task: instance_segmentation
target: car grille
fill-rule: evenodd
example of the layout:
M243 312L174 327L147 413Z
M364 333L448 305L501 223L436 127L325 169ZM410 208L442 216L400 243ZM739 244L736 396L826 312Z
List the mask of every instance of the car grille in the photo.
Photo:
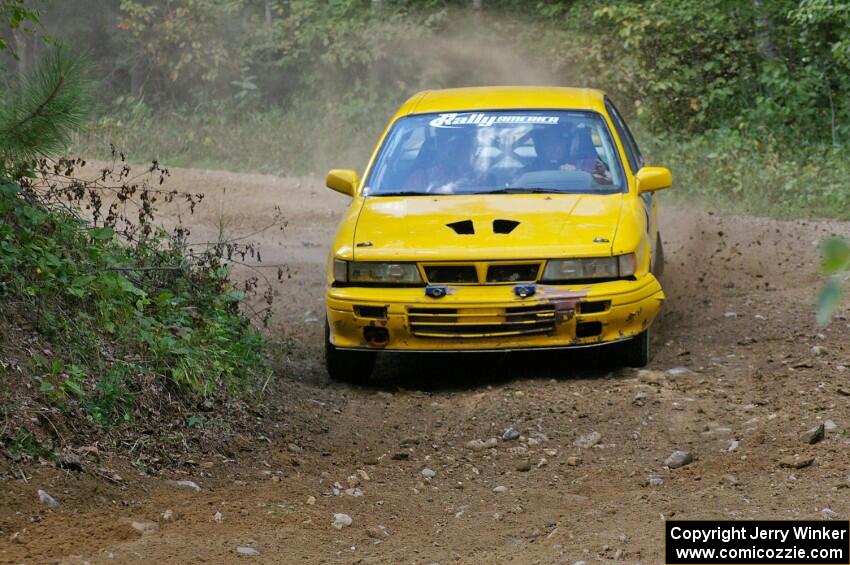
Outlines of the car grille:
M476 338L499 337L546 333L554 331L557 318L555 306L548 304L501 308L408 308L408 319L410 332L418 337L451 338Z
M448 284L467 283L478 283L478 277L476 268L471 265L454 266L454 265L436 265L432 266L424 266L426 276L429 282L434 283L444 283Z
M468 264L426 264L422 265L426 279L431 284L502 284L534 282L538 280L542 262L523 263L518 264L481 262ZM479 280L479 272L482 278Z
M540 265L536 264L502 265L489 265L487 272L487 282L493 283L512 282L532 282L537 280Z

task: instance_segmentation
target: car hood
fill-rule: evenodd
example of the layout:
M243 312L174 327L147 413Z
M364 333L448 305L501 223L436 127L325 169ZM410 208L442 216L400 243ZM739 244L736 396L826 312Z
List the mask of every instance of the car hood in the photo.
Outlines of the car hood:
M367 198L363 202L354 233L354 259L361 261L445 261L535 259L610 255L618 224L623 194L594 195L580 194L510 194L506 195L459 195Z

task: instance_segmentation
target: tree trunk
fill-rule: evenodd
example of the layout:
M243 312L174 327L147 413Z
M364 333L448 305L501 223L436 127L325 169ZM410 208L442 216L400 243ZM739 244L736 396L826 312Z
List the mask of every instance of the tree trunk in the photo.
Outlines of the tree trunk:
M766 62L776 58L776 49L773 42L774 26L769 14L765 10L762 0L753 0L753 6L755 13L755 31L757 48L760 55Z
M142 95L144 80L141 66L138 62L131 65L130 72L130 92L133 97L138 98Z

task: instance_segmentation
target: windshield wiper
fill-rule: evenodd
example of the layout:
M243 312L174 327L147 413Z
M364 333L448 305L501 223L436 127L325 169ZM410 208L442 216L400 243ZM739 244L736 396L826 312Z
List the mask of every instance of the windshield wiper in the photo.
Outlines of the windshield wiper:
M570 191L565 190L537 187L511 187L507 188L480 191L445 193L433 193L414 191L403 191L383 192L369 193L368 196L383 197L410 196L431 196L454 195L472 195L495 194L537 194L542 193L569 194Z
M473 193L476 194L523 194L546 193L568 193L568 191L556 189L537 187L512 187L508 188L498 189Z
M371 193L367 196L426 196L430 194L425 192L411 191L395 191L393 192L381 192Z

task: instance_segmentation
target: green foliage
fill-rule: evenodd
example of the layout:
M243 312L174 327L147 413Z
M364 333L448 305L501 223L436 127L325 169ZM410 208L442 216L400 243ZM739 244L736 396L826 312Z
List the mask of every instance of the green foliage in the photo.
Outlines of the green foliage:
M338 0L331 2L300 0L259 2L254 0L176 0L166 3L155 0L120 0L116 39L124 46L127 56L111 63L125 71L130 79L125 94L152 99L159 103L198 103L223 95L244 97L247 83L256 88L255 104L264 101L283 102L287 96L308 86L344 86L358 73L381 66L383 75L396 67L393 46L421 32L419 17L389 1L378 10L370 8L370 2L361 0Z
M742 79L753 79L751 45L745 40L749 32L743 22L753 20L748 12L750 3L712 0L698 4L682 0L655 0L645 3L629 2L608 4L594 11L591 19L598 36L604 31L609 49L604 50L604 80L614 83L618 99L628 92L633 92L639 114L655 129L670 129L668 124L675 123L689 130L698 130L734 114L744 94L741 90ZM595 42L597 48L601 47L601 37Z
M738 127L742 124L789 144L804 140L850 141L850 79L829 50L841 51L842 35L847 33L843 20L848 10L847 2L778 0L769 2L740 2L717 0L695 3L684 0L655 0L648 2L613 2L596 9L591 17L594 48L603 54L600 81L621 99L633 99L640 117L655 131L682 130L693 133L720 127ZM616 33L618 41L609 42L610 33Z
M85 63L81 58L72 56L65 51L57 49L44 57L32 73L16 84L0 99L0 174L13 172L14 165L65 148L71 132L80 127L88 113L88 101L92 85L86 77Z
M16 30L20 29L22 25L28 22L36 26L41 26L38 12L28 7L24 0L0 0L0 21L11 30ZM9 48L8 43L2 38L0 38L0 52Z
M121 0L119 4L122 15L118 27L125 35L126 44L134 55L131 65L141 65L148 73L154 73L153 80L166 84L181 81L189 83L216 83L217 79L231 75L239 69L239 57L233 58L231 38L240 31L239 14L245 3L238 0L179 0L167 4L154 0Z
M142 391L142 384L153 380L177 393L203 395L244 390L263 367L264 338L237 309L241 294L231 291L228 268L209 255L203 265L189 261L180 241L162 236L152 236L132 245L119 243L109 227L93 228L72 215L44 210L9 180L0 187L0 301L28 314L39 332L53 344L54 355L35 357L35 378L47 401L64 406L79 406L98 424L131 417L134 397Z
M838 65L842 65L846 69L850 69L850 4L842 0L802 0L797 8L791 11L789 16L803 31L805 35L804 40L811 44L813 48L822 54L827 51Z
M48 160L45 156L64 148L70 134L81 125L87 113L91 84L86 77L87 64L57 48L2 94L0 101L0 314L25 318L51 346L50 350L33 356L34 387L46 402L86 416L100 425L131 419L137 397L157 389L187 396L245 392L265 366L263 337L238 308L245 295L234 290L226 254L251 248L222 241L202 251L186 249L185 231L178 227L172 236L153 228L154 203L161 197L166 203L184 197L192 211L201 197L150 188L147 183L128 182L129 166L116 173L105 168L100 182L75 179L73 172L82 160ZM0 0L0 18L14 31L26 20L38 24L38 15L19 0ZM30 433L21 428L10 444L14 450L41 456L42 448ZM135 206L135 223L128 219L127 205ZM105 186L106 179L118 179L118 186ZM150 171L164 173L154 164ZM88 217L79 215L83 206Z
M850 193L847 182L850 177L850 163L843 148L804 143L795 147L751 133L744 128L714 130L691 136L676 134L661 135L639 130L637 138L644 141L642 148L651 163L670 167L673 173L675 185L671 197L704 203L716 208L787 218L819 216L850 219Z
M457 75L449 64L436 72L429 66L447 41L468 40L469 55L485 62L490 54L482 36L522 53L527 65L549 71L547 81L601 87L619 99L628 114L637 113L653 131L691 133L743 124L790 144L801 138L838 144L850 142L850 4L845 0L707 0L698 4L687 0L556 0L528 3L488 0L473 18L468 0L401 1L337 0L326 2L307 0L78 0L73 3L47 5L40 19L59 39L88 48L105 82L99 95L107 102L129 95L146 101L155 111L192 108L235 99L242 111L262 111L270 105L286 108L301 97L337 102L353 87L366 88L392 100L421 87L477 83L482 75L473 68ZM3 0L19 6L20 0Z
M38 17L38 13L34 10L29 8L23 0L2 0L0 3L0 13L5 20L10 29L18 29L22 23L28 21L40 26L40 21Z

